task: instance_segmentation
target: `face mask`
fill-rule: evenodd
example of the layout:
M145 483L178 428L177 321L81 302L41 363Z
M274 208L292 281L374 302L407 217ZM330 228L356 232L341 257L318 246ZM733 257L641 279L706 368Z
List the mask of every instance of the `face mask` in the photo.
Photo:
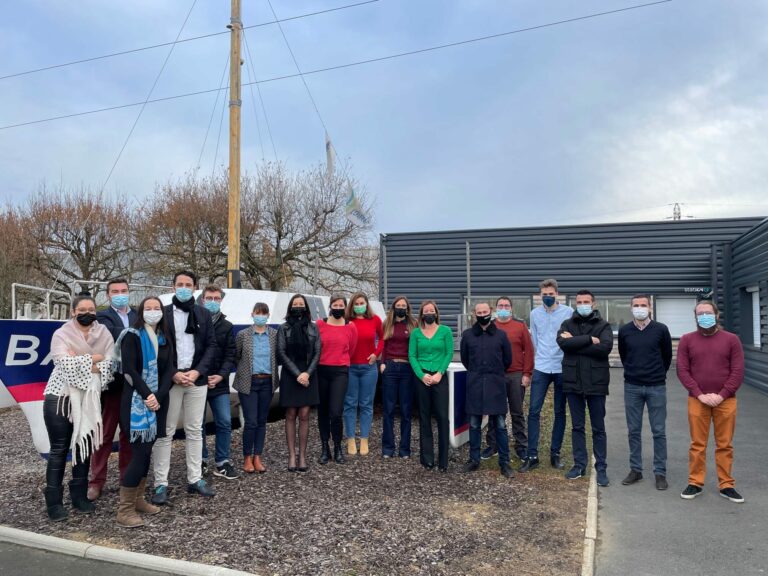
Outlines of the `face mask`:
M587 317L592 313L593 309L591 304L584 304L582 305L577 305L577 313L583 317Z
M716 316L713 314L706 313L708 314L702 314L697 316L697 322L700 327L704 329L710 329L716 325Z
M395 308L394 311L394 316L397 318L405 318L407 315L407 309L405 308Z
M290 314L295 318L299 318L303 317L306 311L307 310L303 307L292 307L290 310Z
M512 314L511 310L507 309L497 309L496 314L498 319L505 320L510 319Z
M542 296L542 301L545 307L549 308L553 306L556 300L557 299L553 296Z
M143 318L146 324L153 326L159 323L163 316L162 310L145 310L143 313Z
M340 319L344 317L345 313L345 311L342 307L341 309L337 308L332 308L330 311L332 317L336 319Z
M252 318L253 322L256 326L261 327L266 326L268 321L268 316L264 315L253 315Z
M80 314L75 318L79 324L83 326L89 326L97 319L96 314L90 313L86 313L84 314Z
M361 315L365 313L367 309L367 305L363 304L364 305L357 305L353 306L353 311L354 309L355 314Z
M649 316L649 309L640 307L632 307L632 313L635 319L642 321L646 320Z
M436 322L436 314L424 314L423 317L423 321L428 325L430 325Z
M220 312L221 304L220 302L212 301L204 301L204 306L207 310L213 314L216 314Z
M127 307L129 303L129 296L126 294L120 294L111 297L111 303L114 308L118 309L122 309Z
M481 326L485 326L489 324L491 320L491 316L489 315L485 315L487 316L477 316L477 321Z
M182 302L185 302L191 299L193 295L193 290L185 287L175 288L175 294L177 299Z

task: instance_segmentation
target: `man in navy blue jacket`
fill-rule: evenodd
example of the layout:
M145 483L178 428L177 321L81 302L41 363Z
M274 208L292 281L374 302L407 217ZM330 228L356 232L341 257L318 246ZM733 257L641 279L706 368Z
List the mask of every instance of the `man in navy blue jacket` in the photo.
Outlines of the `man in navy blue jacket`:
M171 304L164 307L164 320L169 337L175 342L175 349L173 385L170 392L165 434L159 435L153 450L155 492L151 502L160 505L166 504L168 495L167 488L171 454L171 444L178 420L182 414L186 441L185 447L187 471L188 492L211 497L216 493L202 478L202 433L201 424L205 410L208 387L208 379L217 350L211 315L204 307L196 304L193 297L197 282L197 276L189 271L179 271L174 277L173 287L175 292Z
M656 489L665 490L669 487L666 478L667 445L665 432L666 410L666 374L670 367L672 359L672 343L670 333L666 325L655 321L651 317L650 297L644 293L632 297L631 305L634 320L620 327L618 338L619 351L624 369L624 396L630 454L630 472L621 484L630 485L642 480L642 423L644 407L648 407L648 417L653 437L654 451L653 465Z
M119 411L123 385L123 375L115 372L113 382L109 384L109 388L101 394L101 399L104 443L91 456L90 478L87 494L88 499L93 501L99 498L107 478L108 459L112 451L112 441L119 423ZM127 279L117 278L108 281L106 289L110 304L108 308L97 312L97 321L108 328L116 341L122 331L133 323L137 314L129 305L129 287ZM127 435L121 430L119 437L119 468L121 480L131 458L130 444Z

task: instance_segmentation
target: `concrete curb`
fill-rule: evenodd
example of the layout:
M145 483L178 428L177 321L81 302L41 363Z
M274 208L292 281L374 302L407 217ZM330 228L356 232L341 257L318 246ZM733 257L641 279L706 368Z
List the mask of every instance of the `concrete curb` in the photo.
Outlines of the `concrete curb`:
M66 539L34 533L0 525L0 541L9 542L15 544L78 557L112 563L183 576L252 576L251 573L226 568L127 551L93 544L71 541Z
M593 576L597 534L597 516L598 508L597 489L596 472L593 467L590 474L587 503L586 524L583 551L583 555L581 576Z

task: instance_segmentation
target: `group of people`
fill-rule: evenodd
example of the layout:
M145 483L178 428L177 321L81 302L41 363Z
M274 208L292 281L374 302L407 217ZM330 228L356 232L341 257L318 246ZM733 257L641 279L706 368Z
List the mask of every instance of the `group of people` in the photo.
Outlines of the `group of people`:
M380 375L383 407L381 458L410 458L413 400L418 401L420 464L447 473L449 448L449 386L446 374L454 353L453 331L441 321L436 301L422 301L416 314L405 296L394 298L383 322L373 311L366 294L331 295L327 318L314 321L306 297L297 293L290 298L283 322L277 329L269 325L269 305L259 301L252 307L252 327L237 332L220 309L225 293L218 285L207 285L196 302L197 277L185 270L174 276L172 302L164 306L157 296L146 296L134 311L129 305L129 284L122 278L107 283L108 308L98 311L91 295L79 295L72 301L72 318L54 333L51 347L54 369L45 389L44 416L50 442L44 496L51 520L66 519L62 486L68 452L72 454L71 506L79 512L92 513L104 487L112 440L119 426L120 497L116 521L122 528L143 526L142 514L155 514L167 503L172 440L180 421L184 422L187 492L209 498L216 493L206 480L208 453L204 431L206 404L210 405L215 426L214 475L231 481L240 477L231 455L230 374L244 414L242 471L249 474L267 472L263 457L267 418L275 389L280 387L279 402L284 409L288 472L308 472L309 413L316 406L321 449L318 464L344 464L349 456L369 454L374 398ZM564 436L567 403L572 421L573 464L565 478L579 479L587 470L585 419L589 410L598 485L608 486L604 417L610 377L608 356L613 346L613 330L596 309L594 295L586 289L576 293L576 311L560 302L556 280L540 282L541 305L532 310L530 328L512 316L512 299L499 297L493 313L488 302L475 305L473 326L461 335L460 358L467 371L466 410L470 427L470 457L463 471L477 471L481 460L497 455L500 473L512 478L506 416L510 412L515 452L522 462L520 473L537 469L540 415L550 384L554 386L554 421L550 446L550 465L564 469L560 454ZM720 494L741 503L731 475L733 433L736 410L735 394L743 377L743 354L738 337L721 329L716 304L702 300L695 309L698 330L681 338L678 350L678 374L690 397L688 406L691 435L689 484L680 496L692 499L703 490L709 421L714 421ZM625 400L630 450L630 472L622 484L632 484L642 479L641 434L643 409L647 405L654 441L654 471L657 489L666 489L666 373L672 362L672 343L667 327L651 319L651 297L639 294L632 299L633 320L619 330L619 353L624 364ZM144 496L151 459L155 485L149 502ZM486 448L481 453L481 430L484 416L489 416ZM526 388L532 389L526 423L523 407ZM399 407L400 441L395 440L395 417ZM434 448L432 418L437 421L437 459Z

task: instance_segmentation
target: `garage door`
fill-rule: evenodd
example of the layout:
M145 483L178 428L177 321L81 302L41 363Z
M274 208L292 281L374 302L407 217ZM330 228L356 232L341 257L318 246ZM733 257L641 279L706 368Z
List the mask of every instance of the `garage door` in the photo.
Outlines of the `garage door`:
M670 298L656 297L656 320L667 325L673 338L679 338L684 334L696 330L696 324L694 316L694 309L696 302L696 298Z

